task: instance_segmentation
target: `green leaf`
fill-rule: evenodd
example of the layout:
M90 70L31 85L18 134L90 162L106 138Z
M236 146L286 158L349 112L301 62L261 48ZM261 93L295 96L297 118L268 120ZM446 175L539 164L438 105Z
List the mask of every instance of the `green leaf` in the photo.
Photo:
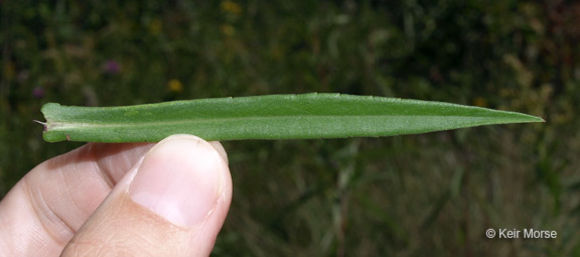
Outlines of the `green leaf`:
M46 103L41 110L46 118L44 139L49 142L65 141L123 142L158 141L172 134L185 133L196 135L207 140L277 139L337 138L350 137L385 136L420 133L484 125L533 122L544 122L541 118L519 113L502 111L437 102L398 99L370 96L361 96L321 93L313 93L298 95L274 95L228 98L202 99L120 107L87 107L65 106L54 103Z

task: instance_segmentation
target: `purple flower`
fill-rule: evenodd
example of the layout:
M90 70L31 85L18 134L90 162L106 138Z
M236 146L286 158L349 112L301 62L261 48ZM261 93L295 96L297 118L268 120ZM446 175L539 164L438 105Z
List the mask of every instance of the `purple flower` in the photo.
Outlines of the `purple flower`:
M44 97L45 93L45 91L43 87L39 86L38 86L34 88L32 92L33 97L38 98L36 99L40 99Z
M107 74L114 75L120 73L121 69L121 67L119 63L114 60L107 60L103 66L103 72Z

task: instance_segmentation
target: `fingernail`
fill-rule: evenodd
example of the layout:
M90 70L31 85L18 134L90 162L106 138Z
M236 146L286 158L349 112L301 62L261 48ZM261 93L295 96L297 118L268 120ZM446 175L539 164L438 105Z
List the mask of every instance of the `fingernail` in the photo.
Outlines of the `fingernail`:
M133 201L141 205L178 226L192 227L203 222L214 209L221 194L223 169L227 168L222 158L210 144L194 136L180 135L170 137L160 142L147 153L133 180L129 189L129 194Z
M224 162L227 164L229 163L226 151L225 150L221 143L218 141L212 141L208 143L216 150Z

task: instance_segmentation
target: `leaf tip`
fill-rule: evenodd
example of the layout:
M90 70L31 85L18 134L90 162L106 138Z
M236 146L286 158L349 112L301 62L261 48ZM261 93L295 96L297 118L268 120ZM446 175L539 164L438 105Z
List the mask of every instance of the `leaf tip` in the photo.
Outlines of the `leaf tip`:
M546 122L543 118L536 116L533 115L516 112L504 111L498 111L508 115L511 120L512 121L507 123L542 123Z
M542 118L537 116L529 115L525 114L525 115L527 119L523 122L538 123L544 123L546 122L545 119Z

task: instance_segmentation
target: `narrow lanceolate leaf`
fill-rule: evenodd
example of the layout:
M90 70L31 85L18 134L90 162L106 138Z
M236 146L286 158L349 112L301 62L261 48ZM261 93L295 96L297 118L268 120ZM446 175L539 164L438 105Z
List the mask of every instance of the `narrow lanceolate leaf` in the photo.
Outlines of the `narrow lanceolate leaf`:
M207 140L276 139L294 139L386 136L421 133L493 124L536 122L543 122L541 118L519 113L502 111L437 102L398 99L370 96L313 93L300 95L275 95L227 98L203 99L117 107L87 107L65 106L54 103L49 103L43 106L42 111L46 119L44 135L44 139L49 142L65 141L124 142L158 141L172 134L185 133L196 135Z

